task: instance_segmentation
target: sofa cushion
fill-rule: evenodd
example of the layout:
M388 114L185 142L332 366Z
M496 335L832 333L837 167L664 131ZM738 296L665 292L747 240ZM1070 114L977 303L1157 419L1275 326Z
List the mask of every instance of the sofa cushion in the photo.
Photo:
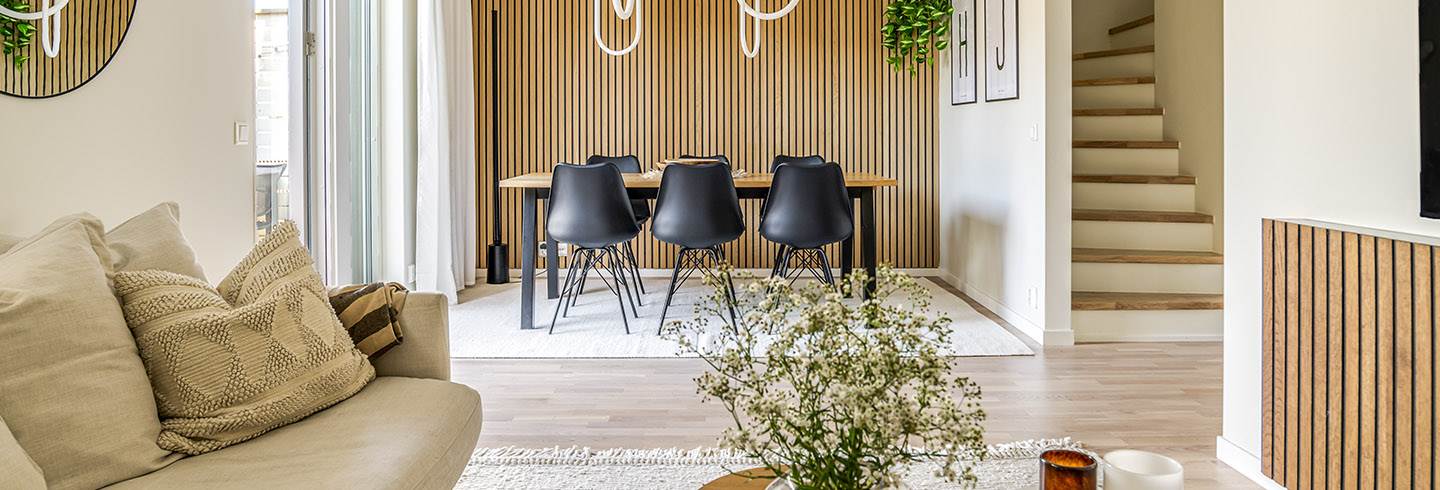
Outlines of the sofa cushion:
M167 201L130 219L106 233L105 238L116 270L136 270L157 269L182 274L202 280L206 279L194 252L180 230L178 204ZM26 239L22 237L0 234L0 255L4 253Z
M111 262L100 221L89 215L64 218L0 256L0 385L0 414L18 443L41 468L51 488L94 488L153 471L177 457L156 445L160 425L148 379L107 278Z
M357 349L331 309L325 291L293 224L285 221L266 237L224 283L232 286L230 300L199 279L160 270L118 272L113 281L155 391L162 424L159 446L194 456L241 442L302 418L353 395L375 376L373 367Z
M328 409L247 442L203 455L183 459L157 472L115 485L120 489L331 488L370 489L451 488L463 470L477 442L481 423L480 396L468 387L443 381L393 377L379 377L355 396Z
M115 269L119 271L132 271L156 269L184 275L202 280L206 279L204 272L197 259L196 255L181 231L179 219L179 205L173 202L166 202L158 205L128 220L107 233L105 239L114 256Z
M44 490L46 486L42 470L17 442L2 419L0 419L0 473L6 488L18 490Z

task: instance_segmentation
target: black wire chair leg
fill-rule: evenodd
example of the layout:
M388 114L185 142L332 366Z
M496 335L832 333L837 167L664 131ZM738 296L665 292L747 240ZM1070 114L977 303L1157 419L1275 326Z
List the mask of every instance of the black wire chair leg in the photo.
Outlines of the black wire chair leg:
M733 281L728 273L724 276L727 281L726 289L727 299L727 306L732 324L738 326L737 317L735 307L737 301L733 283ZM707 250L718 265L723 262L722 253L718 251L718 247ZM712 268L712 274L714 273Z
M680 284L678 281L680 273L686 257L691 249L682 249L676 258L670 283L660 319L660 325L656 335L663 334L665 322L668 315L668 309L672 302L674 294L678 289Z
M627 315L625 313L625 299L620 290L622 287L627 294L629 288L622 286L624 280L619 276L623 274L623 270L617 267L619 260L617 260L618 252L614 252L614 246L606 248L606 254L609 259L608 267L606 267L615 280L617 288L614 290L620 307L620 312L627 336L630 334Z
M553 331L563 308L568 316L568 305L566 301L570 295L575 294L574 288L578 280L575 276L575 272L578 266L577 262L572 261L567 272L564 289L562 291L561 297L559 301L555 306L551 324L547 335L553 335Z
M827 254L825 253L823 249L817 249L820 266L824 276L823 281L831 287L835 287L835 281L830 266Z
M644 305L643 300L643 295L648 294L645 289L638 265L638 259L634 252L634 248L631 242L625 242L624 247L625 254L630 270L640 292L640 305Z
M575 251L574 260L578 260L581 264L578 287L576 294L572 296L569 303L572 306L578 302L578 297L584 293L588 280L588 276L594 265L594 250L580 249L582 250ZM568 305L567 307L567 315L568 313Z
M619 288L623 289L624 295L629 301L631 306L632 312L636 318L639 318L638 309L636 305L635 296L630 288L629 281L626 277L628 267L625 264L625 260L618 247L613 245L608 248L608 267ZM623 304L622 306L622 317L623 315Z

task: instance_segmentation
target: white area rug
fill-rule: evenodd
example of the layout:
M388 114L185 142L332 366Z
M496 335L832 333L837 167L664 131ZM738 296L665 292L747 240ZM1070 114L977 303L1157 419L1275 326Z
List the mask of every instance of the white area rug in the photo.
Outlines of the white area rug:
M585 293L569 311L569 316L558 319L553 336L547 333L556 300L545 300L543 279L537 285L535 321L546 329L521 330L519 324L519 283L495 286L482 285L464 295L469 299L450 309L451 355L457 358L673 358L680 354L675 344L657 335L667 280L646 279L648 293L639 309L640 319L630 318L630 335L626 334L618 313L619 303L598 279L592 276ZM919 279L919 283L931 290L931 311L945 314L953 320L954 332L946 354L961 357L1034 355L1026 344L955 296L927 279ZM693 318L695 305L707 292L698 279L694 279L675 296L666 322Z
M620 449L595 452L585 448L518 449L514 448L482 448L477 450L457 485L456 489L535 490L585 489L589 490L676 489L694 490L724 475L758 466L757 462L733 452L714 448L639 450ZM973 466L981 489L1038 489L1038 455L1045 450L1056 448L1081 449L1080 444L1066 439L1031 440L990 446L988 459ZM905 482L914 490L962 488L933 475L934 467L921 464L908 469Z

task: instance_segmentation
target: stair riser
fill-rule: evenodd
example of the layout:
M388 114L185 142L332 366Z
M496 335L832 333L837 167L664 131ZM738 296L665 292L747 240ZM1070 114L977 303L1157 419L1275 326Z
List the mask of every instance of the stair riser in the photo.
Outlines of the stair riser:
M1213 224L1207 223L1126 222L1108 221L1077 221L1072 222L1073 246L1079 248L1100 248L1130 250L1157 250L1206 251L1212 248Z
M1072 288L1077 291L1177 293L1221 293L1223 286L1223 265L1094 263L1073 263L1072 268Z
M1077 60L1073 64L1073 78L1077 80L1121 77L1154 76L1154 53L1138 53L1134 54Z
M1155 84L1132 84L1128 85L1085 86L1073 87L1073 107L1079 109L1122 108L1144 108L1155 107Z
M1085 183L1075 183L1073 187L1073 207L1085 209L1115 209L1149 211L1195 211L1195 185L1149 184Z
M1179 173L1179 150L1171 149L1119 149L1097 148L1082 148L1073 150L1073 167L1075 173L1086 174L1124 174L1147 175L1175 175Z
M1110 49L1118 49L1150 45L1155 44L1155 32L1154 28L1155 24L1152 23L1116 34L1109 37L1110 45Z
M1086 140L1163 140L1163 116L1081 116L1073 118L1073 133L1075 139Z
M1223 310L1171 310L1167 311L1073 311L1071 316L1073 328L1077 342L1169 342L1192 341L1220 341L1223 334Z

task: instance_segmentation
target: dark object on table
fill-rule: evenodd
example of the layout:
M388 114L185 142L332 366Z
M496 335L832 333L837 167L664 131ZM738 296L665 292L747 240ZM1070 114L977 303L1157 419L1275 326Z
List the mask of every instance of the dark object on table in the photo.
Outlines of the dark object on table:
M1097 463L1095 458L1081 452L1069 450L1051 450L1043 452L1039 458L1040 470L1040 490L1097 490Z

